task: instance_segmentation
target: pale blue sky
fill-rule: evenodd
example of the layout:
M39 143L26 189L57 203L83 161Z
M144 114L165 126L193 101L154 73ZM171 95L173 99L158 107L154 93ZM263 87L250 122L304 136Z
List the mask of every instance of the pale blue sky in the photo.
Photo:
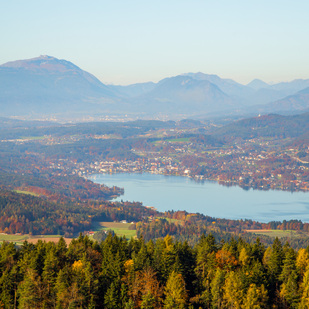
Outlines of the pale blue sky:
M0 0L0 64L13 60L32 58L44 54L71 61L83 69L93 74L105 83L122 84L149 81L157 81L165 77L188 72L201 72L218 75L224 78L231 78L242 83L247 83L254 78L260 78L267 82L289 81L298 78L309 78L309 1L305 0L212 0L186 0L139 0L122 1L118 0L105 1L91 0L26 0Z

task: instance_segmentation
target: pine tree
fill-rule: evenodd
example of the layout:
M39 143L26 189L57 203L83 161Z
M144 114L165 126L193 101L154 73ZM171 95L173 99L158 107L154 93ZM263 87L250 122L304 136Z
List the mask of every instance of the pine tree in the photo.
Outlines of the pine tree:
M295 276L294 278L296 281L297 277L296 268L296 256L295 251L291 248L287 250L283 263L282 271L279 277L280 280L285 283L289 280L288 279L294 276Z
M122 305L120 299L120 289L119 282L112 282L105 295L104 300L104 304L106 309L121 309L122 307Z
M44 262L44 266L43 270L42 277L44 284L46 284L48 293L52 293L56 280L56 278L58 271L58 260L53 250L50 250L47 254Z
M301 276L303 276L305 272L307 267L309 264L309 255L306 249L302 248L300 249L299 250L297 254L296 263L296 265L297 269Z
M19 299L19 308L26 309L40 309L45 307L47 297L47 293L46 289L41 280L41 279L33 269L29 269L26 273L24 280L21 284L18 289Z
M303 276L303 279L300 285L301 300L299 308L302 309L308 309L309 307L309 268L308 266Z
M168 309L172 309L175 308L180 309L185 308L187 300L187 293L185 287L185 283L183 278L181 274L177 274L177 273L173 271L170 275L167 281L165 289L165 293L164 291L166 297L164 303L164 308Z
M298 288L297 283L295 279L295 275L293 273L289 279L281 285L280 290L280 297L281 301L286 307L291 308L298 308L299 299L298 292Z
M176 263L177 254L176 251L175 246L172 239L168 234L162 241L162 239L158 239L156 243L154 252L152 260L153 260L153 267L156 272L158 277L161 282L166 282L169 276L172 271L180 265Z
M273 243L271 252L270 257L268 263L269 272L270 272L274 279L275 280L277 280L278 279L282 269L284 255L282 245L278 237L276 237Z
M242 248L239 254L239 259L238 257L239 263L243 266L241 267L245 267L249 265L251 261L251 258L247 251L245 247L242 247Z
M259 285L264 284L264 286L266 286L268 281L267 279L266 270L259 260L254 260L256 261L253 261L250 267L247 271L248 271L248 279L250 283L253 283L259 286Z
M218 267L214 278L212 281L210 286L211 286L212 306L212 308L217 309L221 308L223 300L223 288L225 281L225 272L219 268Z
M56 246L56 256L59 263L59 267L62 268L63 268L67 260L67 255L66 257L67 251L67 246L65 241L63 237L61 237L58 242Z
M141 270L145 267L147 266L151 266L151 262L150 257L147 251L147 248L143 242L139 251L136 255L135 253L132 254L134 263L134 268L136 271Z
M298 277L296 269L296 255L293 249L290 248L286 250L286 255L284 260L283 265L282 271L279 277L279 279L283 282L280 288L280 296L283 301L283 303L287 304L290 308L297 308L299 300L298 290L298 286L297 281Z
M239 309L242 307L242 303L244 298L244 292L242 284L240 279L237 273L233 271L232 271L228 273L227 274L224 287L224 294L223 298L224 298L225 307L229 307L237 309Z
M282 245L279 239L276 237L271 248L267 248L267 249L264 254L263 261L263 262L267 269L269 278L268 280L269 282L269 295L277 295L279 292L280 283L279 281L279 277L281 273L282 269L284 255Z
M252 248L252 254L255 260L262 262L263 256L265 252L265 246L261 243L259 238L257 238L255 243Z
M153 295L150 292L144 295L143 295L140 309L155 309L159 307L156 307L156 301Z
M202 235L202 236L198 245L197 246L197 254L196 261L197 265L195 270L199 277L203 278L207 275L210 268L214 268L215 264L215 253L217 250L217 248L214 236L211 234L207 235L209 236Z
M266 289L265 288L262 284L260 288L255 285L256 284L251 284L248 290L242 306L243 309L258 309L267 308L267 302L268 298Z
M6 269L2 274L2 275L0 279L0 292L1 290L0 299L0 309L1 307L8 308L13 308L16 303L17 283L18 274L18 270L16 266L15 266L10 270Z
M1 273L0 282L0 306L3 306L5 308L13 308L16 301L17 288L17 284L21 276L18 271L17 261L18 257L18 253L13 243L3 242L0 247L0 275Z
M84 297L81 293L79 286L77 282L72 279L74 279L73 268L75 268L68 265L63 268L63 269L59 271L56 281L55 287L56 295L57 308L60 309L82 306L84 302Z

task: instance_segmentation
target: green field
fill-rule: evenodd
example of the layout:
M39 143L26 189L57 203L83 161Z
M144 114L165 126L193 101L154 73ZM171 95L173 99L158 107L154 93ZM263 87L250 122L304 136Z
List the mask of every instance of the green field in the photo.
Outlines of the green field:
M169 139L165 141L169 142L173 142L171 143L175 142L179 142L183 143L186 142L190 142L190 138L177 138L173 139Z
M22 242L28 239L30 237L27 235L16 235L4 234L0 234L0 242L4 241L13 242Z
M61 236L59 235L41 235L31 236L27 234L23 235L22 235L1 234L0 235L0 243L4 241L8 242L12 242L16 244L21 246L25 240L26 241L33 243L38 243L36 242L40 240L43 241L47 241L45 242L51 241L58 242L58 241ZM65 238L66 243L69 244L71 239Z
M247 232L253 233L259 235L263 235L271 237L276 237L280 238L287 237L299 237L297 231L289 230L247 230Z
M167 218L158 216L154 218L157 219L166 219L168 222L173 223L183 224L184 221L182 220L171 218Z
M41 140L46 138L46 136L21 136L20 139L27 140Z
M172 139L160 140L151 142L151 144L155 144L153 145L157 146L163 143L163 142L178 143L185 143L190 142L190 138L170 138Z
M39 196L39 194L28 191L18 190L13 190L14 192L22 194L26 194L35 196Z
M124 236L129 239L132 237L136 237L136 230L129 230L129 227L133 224L129 223L111 222L95 222L93 226L93 230L95 231L106 230L112 230L119 236Z

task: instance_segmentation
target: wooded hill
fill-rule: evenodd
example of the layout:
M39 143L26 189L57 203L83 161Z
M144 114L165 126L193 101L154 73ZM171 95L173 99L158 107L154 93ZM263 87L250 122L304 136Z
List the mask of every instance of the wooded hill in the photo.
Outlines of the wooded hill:
M0 233L14 234L17 233L35 235L63 235L67 237L72 237L80 232L88 231L92 229L93 221L118 221L125 220L139 222L145 217L154 215L154 211L141 205L140 203L128 202L122 204L105 201L78 201L67 198L56 201L51 201L43 197L8 191L0 190Z
M265 138L270 137L285 138L289 137L293 138L298 137L298 138L305 134L307 134L309 130L309 113L300 114L291 116L284 116L276 114L263 115L258 117L248 118L231 123L215 131L214 135L225 139L236 138L250 139L253 138Z

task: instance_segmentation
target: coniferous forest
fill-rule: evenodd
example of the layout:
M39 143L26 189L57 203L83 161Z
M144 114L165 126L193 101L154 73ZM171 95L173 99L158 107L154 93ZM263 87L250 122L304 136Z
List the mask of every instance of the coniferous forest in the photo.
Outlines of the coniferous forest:
M186 242L175 241L170 235L158 240L145 242L143 238L128 240L109 234L104 241L99 243L81 235L67 246L63 238L57 243L40 241L36 244L25 243L18 249L11 243L3 242L0 248L0 304L2 308L135 308L309 308L309 256L308 249L293 250L288 243L283 244L276 238L270 247L266 248L258 239L253 243L249 243L240 238L233 238L227 242L217 242L212 234L203 235L192 249Z

